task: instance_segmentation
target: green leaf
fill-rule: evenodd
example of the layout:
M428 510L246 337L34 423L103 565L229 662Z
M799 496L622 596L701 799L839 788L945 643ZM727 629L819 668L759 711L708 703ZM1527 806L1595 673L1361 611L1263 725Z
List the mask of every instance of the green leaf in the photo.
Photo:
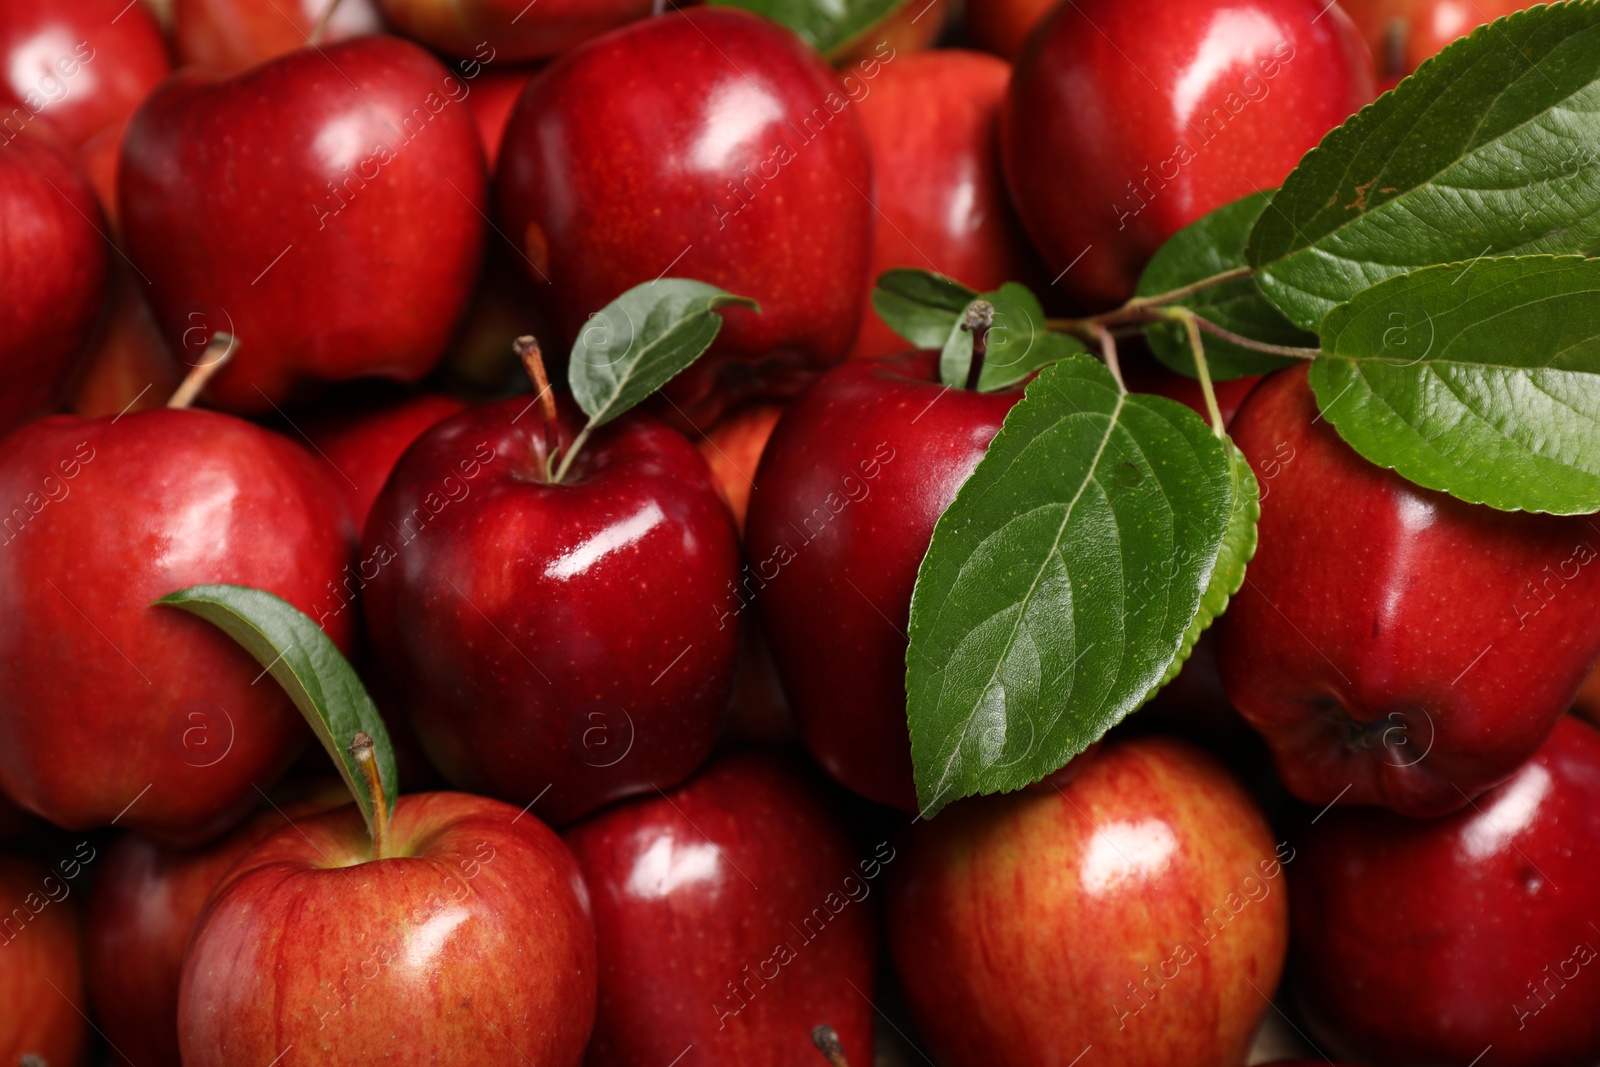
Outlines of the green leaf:
M977 292L946 277L925 271L901 268L887 271L879 276L871 297L873 306L883 321L915 347L921 349L942 349L954 327L958 326L967 305L979 296Z
M1104 365L1078 354L1046 368L1035 378L937 525L913 592L907 662L908 715L917 792L927 815L960 796L1020 788L1063 765L1146 699L1177 658L1209 587L1232 512L1232 483L1225 446L1187 406L1159 397L1121 393ZM1161 577L1152 587L1136 592L1135 577L1157 569Z
M755 301L727 293L722 289L690 279L665 278L633 287L590 318L572 347L568 381L579 407L590 416L590 428L604 424L638 404L698 358L716 338L723 320L716 310L734 305L760 310Z
M1245 245L1252 228L1272 198L1270 191L1245 197L1217 209L1176 233L1155 253L1140 279L1136 296L1147 298L1174 291L1246 266ZM1316 346L1316 336L1296 328L1261 292L1252 276L1214 284L1169 304L1192 309L1202 318L1251 340L1286 346ZM1211 336L1203 344L1213 380L1220 380L1264 374L1297 361L1260 352ZM1155 355L1167 366L1192 378L1198 376L1186 331L1176 322L1147 324L1145 331Z
M716 5L739 7L790 28L818 50L832 58L846 49L905 4L908 0L712 0Z
M977 384L978 391L991 392L1010 387L1044 366L1076 353L1087 353L1086 347L1074 337L1049 331L1045 313L1037 297L1023 284L1008 281L998 289L978 295L976 299L988 301L994 308L992 323L986 338L987 350ZM972 333L961 328L969 302L956 318L952 332L942 346L940 367L942 383L957 388L964 387L969 376L974 349Z
M293 700L335 763L365 817L369 832L373 829L372 804L364 776L348 750L356 733L364 731L372 737L380 776L391 814L400 792L392 745L385 724L352 667L316 622L290 604L269 592L242 586L216 584L193 586L167 595L154 603L178 608L204 618L229 635L266 668Z
M1324 358L1313 364L1310 380L1324 414L1346 441L1365 457L1421 485L1500 509L1576 514L1600 509L1600 259L1537 256L1495 259L1429 268L1373 286L1329 313L1323 327Z
M1588 253L1600 247L1600 19L1600 4L1587 2L1536 7L1493 22L1448 47L1401 84L1324 138L1290 175L1251 235L1247 254L1264 292L1300 326L1314 331L1331 308L1383 279L1426 266L1505 254Z

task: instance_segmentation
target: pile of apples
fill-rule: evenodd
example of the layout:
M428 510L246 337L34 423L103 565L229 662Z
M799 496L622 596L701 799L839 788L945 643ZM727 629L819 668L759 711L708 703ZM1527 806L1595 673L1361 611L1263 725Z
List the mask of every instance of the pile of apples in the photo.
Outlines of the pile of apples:
M1024 281L1054 317L1124 306L1161 245L1218 207L1277 187L1325 135L1460 35L1525 5L1498 0L740 0L737 6L576 0L0 0L0 1013L0 1067L349 1065L1142 1067L1304 1062L1548 1067L1600 1063L1600 743L1582 689L1600 654L1600 526L1593 517L1498 511L1424 488L1360 457L1320 415L1304 368L1197 383L1123 336L1119 377L1222 419L1260 484L1259 545L1230 609L1148 707L1022 790L919 805L906 716L912 594L937 524L1025 392L943 384L938 354L902 340L872 296L884 271L921 269L982 291ZM635 376L674 344L705 353L645 387Z

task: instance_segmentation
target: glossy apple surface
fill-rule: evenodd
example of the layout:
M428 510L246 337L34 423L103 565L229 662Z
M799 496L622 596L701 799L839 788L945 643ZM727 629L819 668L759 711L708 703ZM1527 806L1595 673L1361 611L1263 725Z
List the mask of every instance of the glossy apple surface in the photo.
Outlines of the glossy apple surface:
M1107 1062L1155 1067L1234 1067L1242 1063L1280 975L1288 939L1288 898L1281 872L1294 853L1276 844L1264 819L1242 787L1210 757L1173 739L1154 737L1108 744L1062 789L963 799L911 830L904 859L891 873L887 915L891 954L917 1025L943 1067L1030 1067L1045 1063L1067 1064L1089 1047Z
M7 384L0 396L0 435L54 403L64 390L76 359L90 338L105 293L108 251L97 226L103 225L94 192L66 154L46 132L33 131L0 144L0 279L7 297L0 304L0 368Z
M805 744L826 770L846 787L880 803L916 810L905 709L906 628L916 575L940 515L981 458L1021 389L989 394L946 388L938 383L935 353L914 353L883 361L853 361L829 372L789 407L767 445L752 496L746 535L746 564L734 609L759 608Z
M152 284L153 303L176 348L187 352L221 329L240 339L238 355L210 384L206 397L231 410L263 412L313 383L369 376L415 381L441 357L468 298L479 266L486 180L481 145L464 99L468 86L420 48L391 37L373 36L287 55L228 78L191 67L163 84L136 114L125 136L118 180L122 220L129 254Z
M724 718L739 647L734 594L740 559L734 524L693 444L654 419L632 412L598 430L560 485L544 481L545 439L530 397L463 411L428 431L404 454L370 514L360 564L362 604L375 659L435 764L458 786L499 796L560 823L573 820L616 798L680 782L705 760ZM566 441L577 431L576 420L562 416Z
M0 786L23 806L65 828L80 829L110 824L138 830L170 844L195 844L213 838L244 815L291 760L308 735L299 714L277 686L252 684L262 667L233 640L202 619L151 603L175 590L202 583L232 583L267 589L308 613L348 561L352 536L342 503L312 457L280 436L218 412L164 409L91 420L61 415L30 423L0 442L0 498L8 508L0 529L0 707ZM352 636L348 618L333 622L329 634L346 649Z
M556 835L534 817L495 800L433 792L400 797L390 828L396 857L373 862L365 825L354 806L312 817L272 835L246 855L218 889L196 927L184 964L179 1003L181 1055L186 1067L267 1064L293 1046L317 1062L333 1064L384 1063L402 1067L463 1067L502 1062L577 1067L593 1022L595 998L595 943L587 893L571 854Z
M1535 751L1568 707L1600 653L1600 564L1596 563L1600 540L1588 518L1500 512L1426 490L1364 460L1321 418L1303 368L1280 371L1256 388L1233 421L1230 434L1250 461L1263 490L1259 543L1244 587L1217 626L1218 656L1224 685L1234 705L1269 742L1283 783L1310 803L1380 804L1418 818L1446 814L1507 777Z
M380 0L385 16L403 33L449 55L469 55L486 42L501 58L514 61L553 57L603 33L651 14L653 0L542 0L536 6L524 0Z
M1009 204L998 159L997 118L1011 75L1009 64L982 53L943 49L901 56L885 66L858 107L871 144L878 191L873 253L868 290L882 272L898 267L934 270L982 292L1008 281L1026 282L1037 289L1046 281ZM903 351L907 344L878 317L868 301L851 356L881 357Z
M70 146L78 146L105 127L124 120L172 69L159 25L143 3L130 4L123 0L51 0L45 3L9 2L0 7L0 134L7 141L36 118L43 118Z
M174 0L172 33L175 51L182 63L200 65L226 71L239 70L305 47L313 31L321 25L317 43L321 47L345 39L382 32L383 24L373 0L340 0L324 22L324 15L332 0Z
M723 410L758 395L788 395L847 352L858 327L872 237L872 164L866 139L846 88L816 53L791 33L757 16L723 6L684 10L635 24L565 53L532 82L512 113L502 146L497 185L503 227L527 260L536 291L570 341L593 313L631 287L663 275L698 279L760 302L761 312L730 308L713 349L667 385L662 412L680 422L708 428Z
M0 1049L0 1063L27 1064L29 1054L50 1067L79 1067L87 1047L86 1003L80 959L80 923L77 900L71 896L71 880L33 860L14 856L0 856L0 898L7 910L0 932ZM71 857L58 862L82 865Z
M818 1020L834 1026L853 1062L872 1063L873 1007L861 994L872 990L877 951L875 903L867 902L895 851L886 843L861 856L819 793L820 781L791 761L762 753L723 758L666 795L641 798L593 816L565 834L591 892L599 951L599 1002L587 1067L620 1067L668 1061L692 1044L697 1063L730 1067L807 1067L821 1061L810 1039Z
M1592 1007L1600 982L1600 938L1592 924L1600 902L1600 734L1577 718L1565 717L1532 760L1470 808L1444 819L1419 823L1373 808L1331 812L1303 837L1300 861L1293 866L1294 985L1300 1001L1330 1038L1377 1064L1481 1062L1508 1067L1588 1065L1600 1058L1600 1021Z
M1317 0L1197 0L1176 7L1164 0L1085 0L1059 6L1028 40L1017 62L1001 121L1002 156L1009 188L1027 231L1061 287L1091 307L1115 305L1131 296L1144 264L1166 238L1209 211L1251 193L1277 187L1308 149L1376 95L1371 55L1340 8Z

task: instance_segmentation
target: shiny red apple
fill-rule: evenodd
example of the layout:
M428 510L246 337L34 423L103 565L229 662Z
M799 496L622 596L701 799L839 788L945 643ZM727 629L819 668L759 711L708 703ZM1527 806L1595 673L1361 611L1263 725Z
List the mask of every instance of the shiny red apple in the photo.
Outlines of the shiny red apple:
M1305 152L1375 95L1371 56L1347 16L1324 0L1199 0L1175 6L1163 0L1083 0L1062 4L1033 32L1019 57L1001 119L1002 154L1009 188L1026 229L1062 288L1090 306L1116 305L1131 296L1146 261L1178 229L1232 200L1279 185Z
M383 24L373 0L174 0L172 32L174 47L180 62L229 71L242 69L308 46L314 33L319 47L349 38L382 32Z
M760 302L761 310L730 308L713 349L667 385L662 413L685 425L707 427L726 409L749 397L792 394L821 369L843 358L857 331L872 239L872 169L869 149L850 94L819 56L792 33L754 15L724 6L674 12L627 27L565 53L532 82L511 115L501 151L497 188L503 228L525 258L537 293L570 341L593 313L634 285L665 275L698 279Z
M1300 841L1302 858L1293 868L1294 985L1299 1001L1331 1045L1377 1064L1483 1063L1502 1067L1582 1067L1600 1059L1600 1018L1593 1009L1600 978L1600 937L1594 926L1600 899L1600 734L1577 718L1565 717L1531 761L1470 808L1444 819L1419 823L1373 808L1330 812Z
M1303 367L1269 376L1249 397L1231 425L1231 436L1252 464L1262 491L1259 543L1244 584L1217 627L1219 665L1229 698L1272 747L1279 774L1291 792L1310 803L1380 804L1417 818L1447 814L1509 776L1536 750L1568 707L1600 653L1600 540L1589 518L1501 512L1424 489L1362 459L1320 415Z
M913 1017L943 1067L1026 1067L1084 1059L1149 1067L1238 1067L1277 986L1287 945L1289 905L1281 871L1295 857L1291 848L1275 844L1269 828L1245 790L1209 756L1169 738L1151 737L1110 744L1063 788L963 799L914 829L891 876L887 910L890 950Z
M144 4L117 0L53 0L37 3L15 1L0 5L0 138L9 143L21 129L42 117L70 146L78 146L105 127L122 122L172 69L159 24Z
M401 796L389 828L390 858L377 859L359 811L353 805L305 819L270 836L249 852L218 887L195 929L184 963L179 1000L179 1033L184 1067L231 1067L244 1063L383 1063L401 1067L477 1067L485 1062L577 1067L595 1014L595 944L587 893L571 853L536 817L495 801L446 792Z
M250 684L262 671L244 650L206 622L151 603L175 590L202 583L234 583L268 589L308 612L348 561L352 535L342 502L313 457L280 436L227 415L199 410L163 409L95 419L55 416L26 425L0 442L0 498L9 508L0 524L0 718L0 786L24 807L70 829L116 824L175 845L212 839L258 804L259 792L286 768L307 736L296 709L276 686ZM347 648L353 631L347 616L330 622L330 635Z
M819 1062L810 1033L820 1020L836 1027L846 1052L861 1063L872 1063L874 1011L869 1001L877 956L876 903L869 901L896 852L887 842L860 854L819 791L820 781L788 760L765 754L747 754L721 759L678 788L600 812L566 833L593 900L599 962L599 1002L587 1067L667 1063L692 1045L694 1062L711 1067L800 1067Z
M438 362L471 292L482 245L485 173L481 146L465 99L469 85L415 45L389 37L373 36L289 54L230 77L188 68L162 85L133 118L125 137L119 175L119 200L128 253L152 284L153 303L175 346L187 351L219 330L239 338L239 353L207 389L211 401L234 410L262 412L316 383L369 376L415 381Z
M72 891L83 884L76 880L96 854L92 844L82 842L50 869L31 859L0 855L0 898L7 910L0 925L0 1063L52 1067L80 1067L87 1048L87 1002L83 994L79 905Z
M940 386L935 353L911 353L894 359L850 362L829 372L788 408L767 446L752 495L746 533L747 567L728 606L735 615L758 605L806 747L829 773L849 789L878 802L916 810L905 708L906 633L915 578L938 518L979 461L1022 389L989 394Z
M1350 17L1372 50L1380 80L1384 88L1390 87L1456 39L1466 35L1479 26L1531 6L1530 0L1340 0L1340 6Z
M1037 290L1047 282L1010 205L1000 168L997 134L998 113L1011 75L1009 64L982 53L945 49L899 57L884 66L859 108L872 148L879 203L868 289L883 272L900 266L935 271L983 292L1008 281L1031 283ZM880 319L868 302L852 357L893 355L906 349L906 343Z
M739 565L736 529L700 455L685 438L646 415L631 412L599 429L562 483L545 480L546 441L535 402L523 397L461 412L424 433L401 459L370 513L357 574L374 659L434 763L457 785L527 805L556 823L570 821L622 796L671 786L691 773L707 758L725 713L739 645L734 590ZM564 413L559 433L570 442L578 426Z
M400 32L451 55L468 55L485 42L506 60L517 61L547 58L565 52L594 37L651 14L653 0L541 0L536 4L523 0L380 0L385 15Z

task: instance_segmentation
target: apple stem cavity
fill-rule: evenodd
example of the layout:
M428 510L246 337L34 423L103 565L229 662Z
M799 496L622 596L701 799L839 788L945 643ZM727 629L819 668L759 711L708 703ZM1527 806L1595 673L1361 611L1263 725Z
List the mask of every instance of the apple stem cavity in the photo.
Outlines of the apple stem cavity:
M341 0L329 0L307 35L307 44L314 48L321 43L330 22L340 4Z
M559 482L559 476L552 477L550 469L559 449L559 431L557 407L546 369L542 360L542 351L536 339L531 335L521 335L514 340L513 349L521 361L536 391L536 400L539 405L544 429L546 479Z
M219 331L213 334L199 361L188 373L167 402L167 408L181 409L189 407L209 382L233 356L238 346L236 338L231 334Z
M822 1024L815 1027L812 1032L812 1041L816 1047L833 1067L849 1067L849 1062L845 1055L840 1039L834 1028L826 1024Z
M961 329L973 333L973 352L965 386L968 391L976 391L983 368L987 349L987 339L995 317L994 305L986 300L975 300L968 306Z
M372 843L374 860L383 860L391 857L389 838L389 810L376 759L374 741L368 733L361 731L354 735L349 748L350 754L360 768L368 789L372 810Z

